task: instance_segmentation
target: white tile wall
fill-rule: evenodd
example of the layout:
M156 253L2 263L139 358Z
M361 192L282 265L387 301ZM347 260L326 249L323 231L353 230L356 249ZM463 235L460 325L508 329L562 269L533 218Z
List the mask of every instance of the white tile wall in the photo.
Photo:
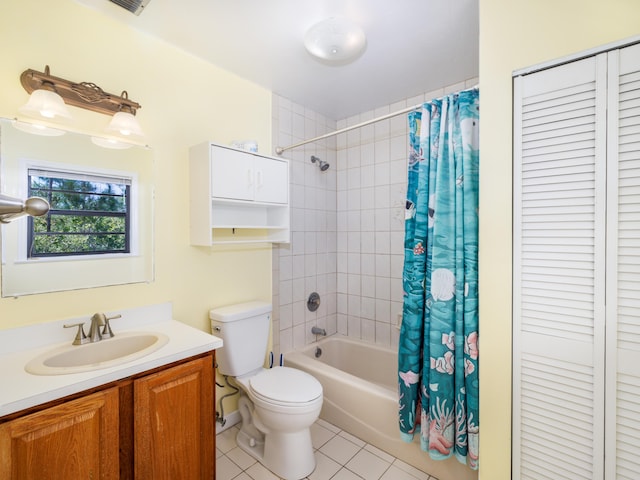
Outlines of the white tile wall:
M404 248L404 209L406 194L406 166L408 154L408 131L406 114L382 121L285 152L282 156L291 159L292 245L273 246L274 305L279 305L279 319L274 311L274 350L285 353L316 340L310 332L312 326L316 325L326 329L328 334L336 333L395 348L398 343L397 315L402 309L402 275ZM286 146L396 111L476 85L477 78L466 81L359 114L336 122L274 94L273 100L274 146ZM307 312L306 299L313 290L321 294L322 302L316 313ZM323 173L309 160L312 154L331 164L330 169Z
M274 289L273 304L279 306L279 315L273 314L273 344L275 353L285 353L315 341L315 336L311 334L311 326L319 326L326 329L329 334L336 333L337 288L336 275L337 256L336 207L336 137L286 151L282 156L291 160L291 218L292 240L290 245L273 245L273 279ZM336 130L336 122L279 96L273 95L273 145L283 147ZM315 290L321 295L321 303L317 312L309 312L306 306L307 297ZM332 165L327 171L321 172L317 165L310 162L311 154Z

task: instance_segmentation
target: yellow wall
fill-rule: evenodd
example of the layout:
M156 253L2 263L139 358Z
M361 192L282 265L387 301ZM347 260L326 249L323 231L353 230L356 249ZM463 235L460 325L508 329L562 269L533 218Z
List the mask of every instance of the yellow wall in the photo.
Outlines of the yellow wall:
M93 314L97 312L172 301L174 318L202 330L209 331L208 310L213 307L253 299L271 300L271 249L267 247L216 250L189 246L188 147L207 140L223 144L239 139L256 138L261 152L271 152L271 92L207 63L71 0L22 0L18 2L3 2L0 20L0 116L11 118L17 115L17 110L29 97L18 81L20 74L29 67L40 72L49 64L52 75L78 82L89 81L114 94L127 90L130 98L143 106L137 115L154 153L155 200L155 281L149 284L127 285L0 299L0 329ZM82 130L100 132L109 121L108 116L70 107ZM137 18L122 10L133 21Z
M583 51L640 34L640 2L633 0L480 0L480 77L482 122L481 133L480 209L480 270L481 392L480 480L502 480L510 478L511 322L511 266L512 92L512 71Z
M28 97L17 79L27 67L42 71L48 63L53 74L76 81L92 81L113 94L126 88L131 98L143 105L138 117L155 152L155 248L156 280L150 284L109 287L0 300L0 329L165 301L173 301L175 318L207 331L207 310L211 307L252 298L271 299L271 250L266 248L218 251L188 246L188 218L187 147L207 139L223 143L246 138L257 138L261 152L271 151L271 93L70 0L22 0L18 2L3 2L0 24L0 116L12 117ZM511 71L638 34L640 34L640 3L634 0L480 0L480 77L482 118L481 141L481 321L482 343L481 396L481 457L480 480L501 480L510 478L509 465L510 454L511 334ZM73 110L78 116L98 125L107 121L108 117Z
M0 299L0 329L90 314L96 311L125 308L168 301L174 302L174 318L204 330L209 330L207 315L210 307L256 298L271 300L271 249L266 247L218 251L189 245L188 149L191 145L208 140L226 144L235 139L256 138L262 152L271 150L271 93L266 90L116 21L73 0L22 0L18 2L3 2L0 20L0 116L13 117L29 97L19 83L20 73L29 67L42 72L46 64L50 65L51 74L72 80L94 82L108 92L117 94L126 89L130 98L142 104L138 117L154 153L155 199L155 281L149 284L128 285ZM91 129L100 130L108 123L110 117L71 107L72 113Z

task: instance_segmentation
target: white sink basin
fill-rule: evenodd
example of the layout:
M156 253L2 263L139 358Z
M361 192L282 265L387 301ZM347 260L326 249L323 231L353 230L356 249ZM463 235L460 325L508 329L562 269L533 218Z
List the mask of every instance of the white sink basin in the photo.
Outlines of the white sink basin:
M153 332L130 332L115 335L114 337L97 342L80 345L66 345L52 349L34 358L26 364L25 369L28 373L39 375L59 375L83 372L106 368L126 363L143 357L157 350L166 344L169 339L165 334Z

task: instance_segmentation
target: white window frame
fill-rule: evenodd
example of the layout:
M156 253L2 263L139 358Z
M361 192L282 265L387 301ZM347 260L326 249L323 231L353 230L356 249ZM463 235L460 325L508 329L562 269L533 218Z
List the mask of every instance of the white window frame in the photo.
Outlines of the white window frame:
M20 193L22 198L27 198L29 187L29 170L44 170L61 174L61 176L73 176L77 178L86 177L103 177L113 181L129 182L131 186L130 199L130 253L113 253L89 255L74 255L50 257L28 257L28 231L27 222L24 222L24 228L20 228L18 232L18 239L17 262L64 262L80 260L92 260L120 258L124 258L138 255L140 250L139 213L139 185L137 173L133 172L84 166L80 168L76 165L42 161L22 160L20 164Z

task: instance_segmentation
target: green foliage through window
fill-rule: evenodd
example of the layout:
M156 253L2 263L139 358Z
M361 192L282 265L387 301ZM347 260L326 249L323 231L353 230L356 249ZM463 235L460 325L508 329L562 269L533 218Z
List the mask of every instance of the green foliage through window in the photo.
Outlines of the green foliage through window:
M102 177L92 174L82 175L71 173L29 169L29 196L38 196L47 200L51 208L46 215L39 217L29 217L28 238L28 257L47 257L115 253L130 253L130 211L131 183L130 179Z

